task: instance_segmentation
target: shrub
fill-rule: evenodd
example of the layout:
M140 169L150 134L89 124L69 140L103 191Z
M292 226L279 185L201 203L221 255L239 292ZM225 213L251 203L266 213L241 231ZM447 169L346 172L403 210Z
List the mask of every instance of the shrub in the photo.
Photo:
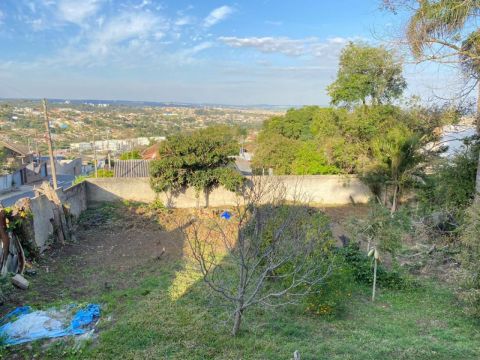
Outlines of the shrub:
M102 169L98 169L97 172L97 177L113 177L114 175L114 174L113 170Z
M433 174L426 178L426 183L418 189L418 198L422 207L425 212L441 212L449 216L455 217L457 221L461 221L466 208L471 205L474 198L475 190L475 180L478 162L479 144L471 139L466 141L466 146L464 150L458 153L454 157L441 161L435 168Z
M344 311L346 302L351 296L353 290L354 278L352 269L342 256L335 256L332 263L333 273L321 284L319 284L313 292L305 298L305 306L307 311L320 316L329 315L337 315Z
M338 249L338 253L344 260L350 269L353 277L356 282L360 284L371 285L373 284L372 260L365 252L361 251L360 247L358 243L352 243L345 247ZM398 269L389 270L380 263L377 269L377 284L381 287L393 289L401 289L406 288L409 284L407 277Z

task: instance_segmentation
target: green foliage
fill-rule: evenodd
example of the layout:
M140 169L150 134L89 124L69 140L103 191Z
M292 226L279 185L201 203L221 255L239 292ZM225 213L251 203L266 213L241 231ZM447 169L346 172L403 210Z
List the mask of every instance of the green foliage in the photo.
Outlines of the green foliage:
M216 126L198 130L190 134L178 134L170 137L160 145L160 159L152 161L150 169L151 175L151 185L156 192L170 191L177 191L187 186L192 186L199 192L203 190L207 191L220 184L232 191L239 189L243 183L243 177L231 167L233 160L232 156L237 154L239 146L235 138L235 130L226 126Z
M74 182L73 180L73 185L75 185L85 181L89 176L83 175L75 177Z
M292 172L291 165L295 159L296 152L299 147L298 141L286 137L280 134L272 133L266 131L259 134L255 155L252 161L252 167L258 169L265 168L263 169L273 168L276 174L280 175L284 174L286 175L294 173Z
M305 306L307 311L316 315L322 316L339 315L346 309L348 300L350 300L354 289L354 273L350 265L345 260L343 256L334 256L332 262L332 268L334 269L331 275L325 279L325 281L318 285L315 290L305 298Z
M370 286L373 284L373 263L372 258L369 258L366 252L362 251L358 243L352 243L347 246L338 249L338 256L342 257L350 270L356 282ZM402 289L406 288L411 284L406 275L397 269L389 270L380 263L377 268L377 284L381 287L392 289Z
M101 178L109 177L113 177L114 175L114 174L113 170L102 169L98 169L97 172L97 177L103 177Z
M134 150L130 151L122 153L119 159L122 160L123 160L142 159L141 155L139 151L140 150Z
M401 247L403 237L411 228L411 219L406 208L402 208L398 211L392 214L388 209L376 203L372 203L368 216L364 219L355 219L349 224L351 233L356 241L360 242L369 243L371 248L375 246L383 253L390 253L393 258Z
M347 301L352 294L354 281L352 269L342 256L338 256L334 247L334 240L329 226L330 218L316 209L303 206L282 205L274 208L274 211L269 211L270 216L266 219L267 223L262 233L263 249L271 245L276 232L282 229L293 238L300 229L311 228L311 230L306 232L305 245L309 244L315 247L309 256L298 259L291 259L271 274L272 284L279 280L287 286L292 283L295 272L295 267L304 266L308 269L316 268L313 264L321 267L320 273L327 274L321 282L314 284L310 289L310 285L304 285L305 289L309 288L308 294L303 300L304 310L317 315L331 315L338 314L343 311ZM291 214L293 210L295 214L292 220ZM288 226L284 226L287 221Z
M383 105L353 108L350 112L345 109L325 108L311 106L300 109L291 109L283 116L276 116L266 121L257 139L257 147L252 163L254 169L273 169L275 174L281 175L296 174L308 175L321 174L352 173L361 174L374 169L389 177L382 177L384 182L388 179L401 185L408 179L413 179L411 170L417 170L416 166L420 160L419 148L435 137L433 129L448 121L454 121L448 109L436 109L428 110L413 104L405 109L389 105Z
M480 202L475 202L472 206L468 208L466 212L464 224L462 228L460 239L462 247L461 262L465 277L462 289L459 294L465 305L466 312L480 319L480 243L479 239L480 235Z
M320 152L315 150L314 145L308 142L304 142L299 148L297 152L294 160L291 166L292 172L299 175L320 174L335 174L341 171L333 165L329 165L325 156Z
M114 176L114 171L112 170L102 169L98 169L97 172L97 177L102 178L110 178ZM95 173L94 172L89 175L81 175L76 177L73 182L73 185L75 185L85 181L86 179L90 178L95 177Z
M448 213L456 217L460 220L465 209L472 204L475 193L475 181L478 162L479 150L479 144L467 140L467 147L462 151L452 157L447 159L443 159L435 165L431 175L427 176L425 184L418 189L417 196L425 211L429 212L436 211L440 211Z
M336 81L328 87L328 92L332 99L332 104L336 105L343 104L349 105L356 104L360 102L365 105L368 98L372 104L380 104L391 100L400 97L406 87L406 82L402 74L402 64L394 57L393 53L382 47L374 47L360 43L356 44L352 42L344 48L341 54L339 68Z
M371 165L366 168L363 177L366 183L370 185L373 191L377 196L381 196L381 191L385 191L384 195L386 200L388 194L391 194L391 212L396 211L399 199L405 187L420 183L425 176L424 171L427 156L424 147L426 144L425 138L421 138L405 127L395 127L386 132L385 137L375 139L372 144L373 156L374 160Z

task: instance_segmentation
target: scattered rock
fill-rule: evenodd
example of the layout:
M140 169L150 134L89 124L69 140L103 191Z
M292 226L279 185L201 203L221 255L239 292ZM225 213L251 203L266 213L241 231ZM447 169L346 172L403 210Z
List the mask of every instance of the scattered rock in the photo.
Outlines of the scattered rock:
M37 274L37 270L33 269L27 269L24 271L25 275L30 276L35 276Z
M25 279L22 275L18 274L16 274L16 275L12 277L12 284L16 286L21 289L25 290L28 288L29 284L28 280Z

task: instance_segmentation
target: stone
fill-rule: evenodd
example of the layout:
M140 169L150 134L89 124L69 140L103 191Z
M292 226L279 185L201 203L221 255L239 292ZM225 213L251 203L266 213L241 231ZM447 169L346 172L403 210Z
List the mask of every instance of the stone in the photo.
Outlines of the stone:
M16 286L21 289L25 290L28 288L29 284L28 280L25 279L22 275L18 274L16 274L16 275L12 277L12 284Z

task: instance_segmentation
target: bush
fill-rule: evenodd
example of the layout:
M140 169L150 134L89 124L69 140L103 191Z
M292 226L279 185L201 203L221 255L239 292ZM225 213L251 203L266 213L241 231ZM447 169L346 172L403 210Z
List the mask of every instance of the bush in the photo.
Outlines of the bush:
M329 226L330 220L325 214L316 209L304 206L283 204L272 208L271 216L265 219L266 223L262 235L261 255L271 245L277 231L283 227L287 237L295 238L295 233L304 229L309 229L304 240L306 244L315 245L309 256L299 259L292 259L272 272L268 286L276 286L275 282L279 280L287 287L291 284L295 266L299 266L299 262L321 265L322 270L318 273L327 274L322 281L312 286L307 284L303 285L308 291L302 302L308 312L318 315L328 315L341 313L346 300L351 296L353 281L352 273L348 265L341 256L336 256L333 237ZM320 242L311 240L320 238L325 240ZM290 216L292 212L296 213L294 217ZM288 227L283 226L287 221ZM247 231L254 231L253 227ZM306 267L314 268L314 265ZM300 293L304 290L299 288Z
M478 162L479 144L472 140L467 140L467 145L464 151L460 152L453 157L442 161L435 168L433 174L426 178L426 183L418 190L418 198L422 207L425 212L441 212L449 216L453 216L457 221L461 222L465 209L472 204L475 193L475 180Z
M340 255L351 270L353 278L357 283L371 286L373 283L373 266L372 259L368 257L366 253L361 250L358 243L353 243L345 247L338 249L338 255ZM409 283L408 279L400 270L396 269L388 270L380 263L377 269L377 282L378 286L393 289L402 289L408 287Z
M320 316L327 315L338 315L344 311L346 302L351 296L353 290L354 278L352 269L342 256L335 256L332 264L333 272L325 281L325 282L317 286L316 290L306 297L305 302L305 306L307 311Z

